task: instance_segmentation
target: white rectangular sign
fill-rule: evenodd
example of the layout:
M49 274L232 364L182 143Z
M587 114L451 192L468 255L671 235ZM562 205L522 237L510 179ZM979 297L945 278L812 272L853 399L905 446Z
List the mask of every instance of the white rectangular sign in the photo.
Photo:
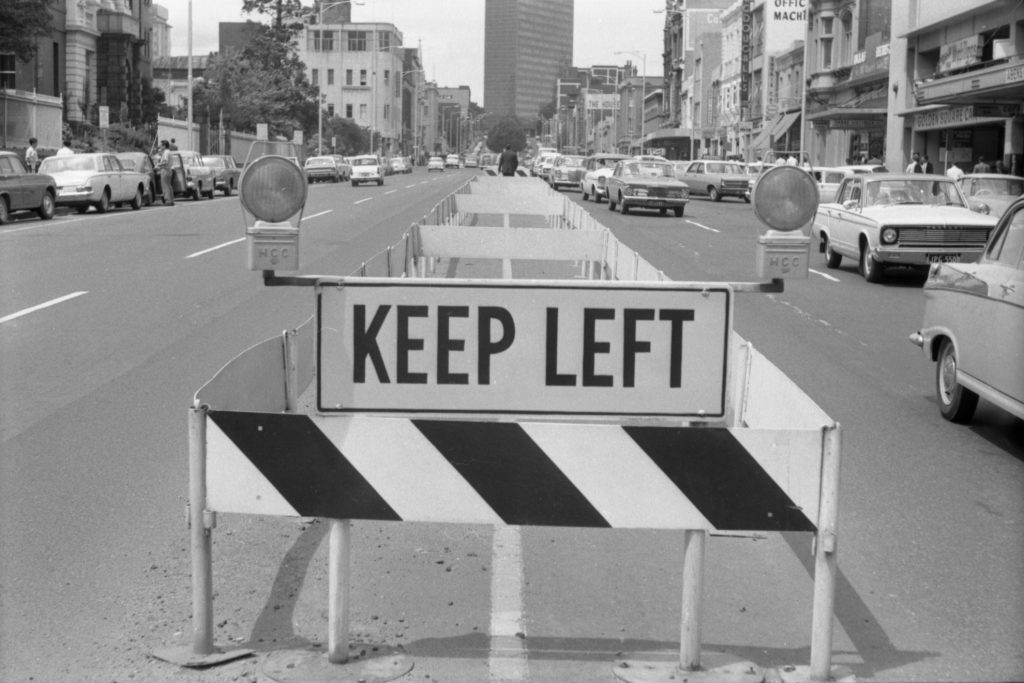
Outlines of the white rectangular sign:
M666 282L421 280L390 278L345 278L339 286L322 286L318 293L318 409L322 412L403 414L584 416L608 419L652 417L710 419L725 417L726 381L732 321L732 290L728 285Z

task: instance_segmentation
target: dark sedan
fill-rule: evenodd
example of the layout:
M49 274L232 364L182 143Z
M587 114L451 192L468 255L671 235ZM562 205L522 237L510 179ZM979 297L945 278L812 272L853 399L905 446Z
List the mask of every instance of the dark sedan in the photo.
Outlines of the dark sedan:
M204 165L214 170L214 174L215 188L220 191L226 196L231 196L237 187L241 171L233 157L229 155L206 155L202 157Z
M52 218L54 214L56 193L56 182L50 175L29 173L23 161L15 152L0 152L0 224L8 223L13 213L24 211L34 211L44 220Z
M671 207L676 217L682 217L690 195L687 186L676 177L674 166L670 162L636 159L628 159L617 163L606 184L610 211L618 206L622 214L627 214L631 208L657 209L663 217Z

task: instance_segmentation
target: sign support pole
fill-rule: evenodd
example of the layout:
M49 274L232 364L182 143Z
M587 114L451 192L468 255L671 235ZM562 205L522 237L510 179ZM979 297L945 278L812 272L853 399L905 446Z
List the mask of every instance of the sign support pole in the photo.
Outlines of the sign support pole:
M349 624L350 584L349 578L351 539L351 520L331 520L329 546L329 572L328 661L333 664L345 664L349 657Z
M831 654L837 566L837 543L838 497L841 444L839 424L834 424L824 429L824 440L820 512L815 548L815 564L812 612L812 635L810 659L810 677L812 681L825 681L831 678Z
M680 666L683 671L698 671L700 667L702 593L703 587L703 573L707 533L702 530L686 530L684 539L682 599L680 653Z

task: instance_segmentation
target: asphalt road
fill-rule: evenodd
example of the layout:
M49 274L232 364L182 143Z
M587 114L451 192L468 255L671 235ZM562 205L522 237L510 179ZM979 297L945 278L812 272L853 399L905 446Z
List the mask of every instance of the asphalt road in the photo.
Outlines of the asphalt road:
M148 657L155 648L190 642L189 542L183 513L187 492L187 410L194 392L234 355L308 318L313 304L308 289L264 287L258 275L245 270L242 215L237 197L142 210L19 221L0 229L0 319L29 310L0 324L0 601L0 678L6 681L254 681L272 652L322 647L326 640L326 523L221 515L214 533L215 611L218 644L253 648L258 656L206 671L181 670ZM931 394L933 366L906 340L921 318L920 278L897 274L881 285L867 285L850 264L831 272L815 254L809 280L788 282L784 294L739 294L734 326L844 427L834 659L865 681L999 681L1024 679L1024 424L983 404L971 428L943 422ZM482 681L504 668L531 681L611 680L611 662L619 652L672 654L679 640L681 534L524 528L512 535L486 527L355 522L354 527L352 637L366 648L401 645L416 660L409 681ZM711 538L708 550L703 629L704 649L728 652L766 667L807 663L810 638L810 540L797 533ZM380 186L313 185L304 215L301 260L304 273L348 274L399 236L472 172L417 172ZM673 279L752 281L757 226L748 204L694 199L682 219L639 213L625 217L588 202L586 208Z

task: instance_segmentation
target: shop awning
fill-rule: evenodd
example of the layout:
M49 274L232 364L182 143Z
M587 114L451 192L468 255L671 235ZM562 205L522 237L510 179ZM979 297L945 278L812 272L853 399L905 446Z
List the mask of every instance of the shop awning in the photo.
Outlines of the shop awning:
M755 150L768 149L769 145L769 139L776 124L770 123L764 126L761 131L753 140L750 145L750 149Z
M772 134L775 139L777 139L786 133L800 116L800 111L796 111L783 114L772 130Z

